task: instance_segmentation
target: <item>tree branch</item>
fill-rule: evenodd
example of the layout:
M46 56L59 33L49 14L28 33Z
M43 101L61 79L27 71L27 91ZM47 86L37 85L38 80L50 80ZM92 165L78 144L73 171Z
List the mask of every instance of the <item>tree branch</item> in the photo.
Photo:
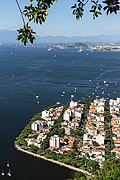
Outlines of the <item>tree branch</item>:
M25 21L23 15L19 4L17 0L15 0L17 4L19 10L24 24L25 26Z

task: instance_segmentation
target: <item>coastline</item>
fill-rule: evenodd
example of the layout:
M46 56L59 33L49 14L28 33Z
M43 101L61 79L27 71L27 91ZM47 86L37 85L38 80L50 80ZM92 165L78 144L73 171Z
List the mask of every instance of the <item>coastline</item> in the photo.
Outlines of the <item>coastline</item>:
M32 156L43 159L44 160L51 162L60 166L63 166L71 170L84 173L85 175L90 177L94 177L94 175L93 175L87 171L86 171L82 169L71 166L64 163L62 163L58 161L52 159L48 159L43 156L41 156L41 155L30 152L21 148L19 148L21 147L15 144L14 145L16 150L19 151L23 152Z

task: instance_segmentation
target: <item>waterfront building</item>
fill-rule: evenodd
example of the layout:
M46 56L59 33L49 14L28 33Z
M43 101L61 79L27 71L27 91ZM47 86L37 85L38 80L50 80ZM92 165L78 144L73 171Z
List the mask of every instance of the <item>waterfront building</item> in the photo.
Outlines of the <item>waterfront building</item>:
M33 122L31 126L31 129L34 131L39 131L43 130L44 126L45 126L45 122L42 120L38 120L34 122Z
M43 111L42 112L42 116L41 117L42 119L47 118L49 118L49 111L45 110Z
M75 107L77 107L77 102L71 101L70 104L70 108Z

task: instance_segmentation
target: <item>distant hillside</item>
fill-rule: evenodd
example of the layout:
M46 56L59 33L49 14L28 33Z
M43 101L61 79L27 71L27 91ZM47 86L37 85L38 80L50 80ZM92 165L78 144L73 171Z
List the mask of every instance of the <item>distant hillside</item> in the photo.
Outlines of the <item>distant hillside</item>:
M79 42L74 42L69 45L67 46L72 47L82 47L87 48L89 46L87 44Z
M116 42L120 42L120 35L99 35L97 36L83 36L85 37L79 36L74 36L70 37L62 36L43 36L45 37L36 36L36 40L35 40L34 44L55 44L59 43L68 44L72 43L71 46L79 46L79 45L81 46L82 44L75 44L71 42L78 42L83 43L84 47L85 46L84 43L104 43ZM0 43L21 43L16 40L17 34L18 34L17 31L7 30L0 30Z

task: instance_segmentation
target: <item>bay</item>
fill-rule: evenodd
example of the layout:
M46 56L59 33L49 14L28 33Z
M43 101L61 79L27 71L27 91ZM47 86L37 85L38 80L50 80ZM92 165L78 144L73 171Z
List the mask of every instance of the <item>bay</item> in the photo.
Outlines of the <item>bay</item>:
M79 54L76 49L60 49L54 48L52 52L48 52L47 48L35 48L1 47L0 50L0 169L4 168L7 174L6 160L10 161L11 172L13 175L10 179L16 180L34 180L35 178L43 180L51 179L52 180L64 180L73 176L73 172L65 168L27 155L16 151L14 148L14 140L29 121L36 113L41 112L45 108L56 103L58 101L65 103L71 101L71 94L75 95L74 96L73 100L77 100L88 97L92 100L97 96L108 98L113 98L120 97L120 52L86 52ZM34 96L39 95L39 104ZM0 175L2 179L9 179L7 176L3 177ZM62 92L65 92L65 96L61 96ZM108 84L108 87L104 82L105 80ZM100 86L97 90L96 86ZM104 90L104 96L102 93Z

